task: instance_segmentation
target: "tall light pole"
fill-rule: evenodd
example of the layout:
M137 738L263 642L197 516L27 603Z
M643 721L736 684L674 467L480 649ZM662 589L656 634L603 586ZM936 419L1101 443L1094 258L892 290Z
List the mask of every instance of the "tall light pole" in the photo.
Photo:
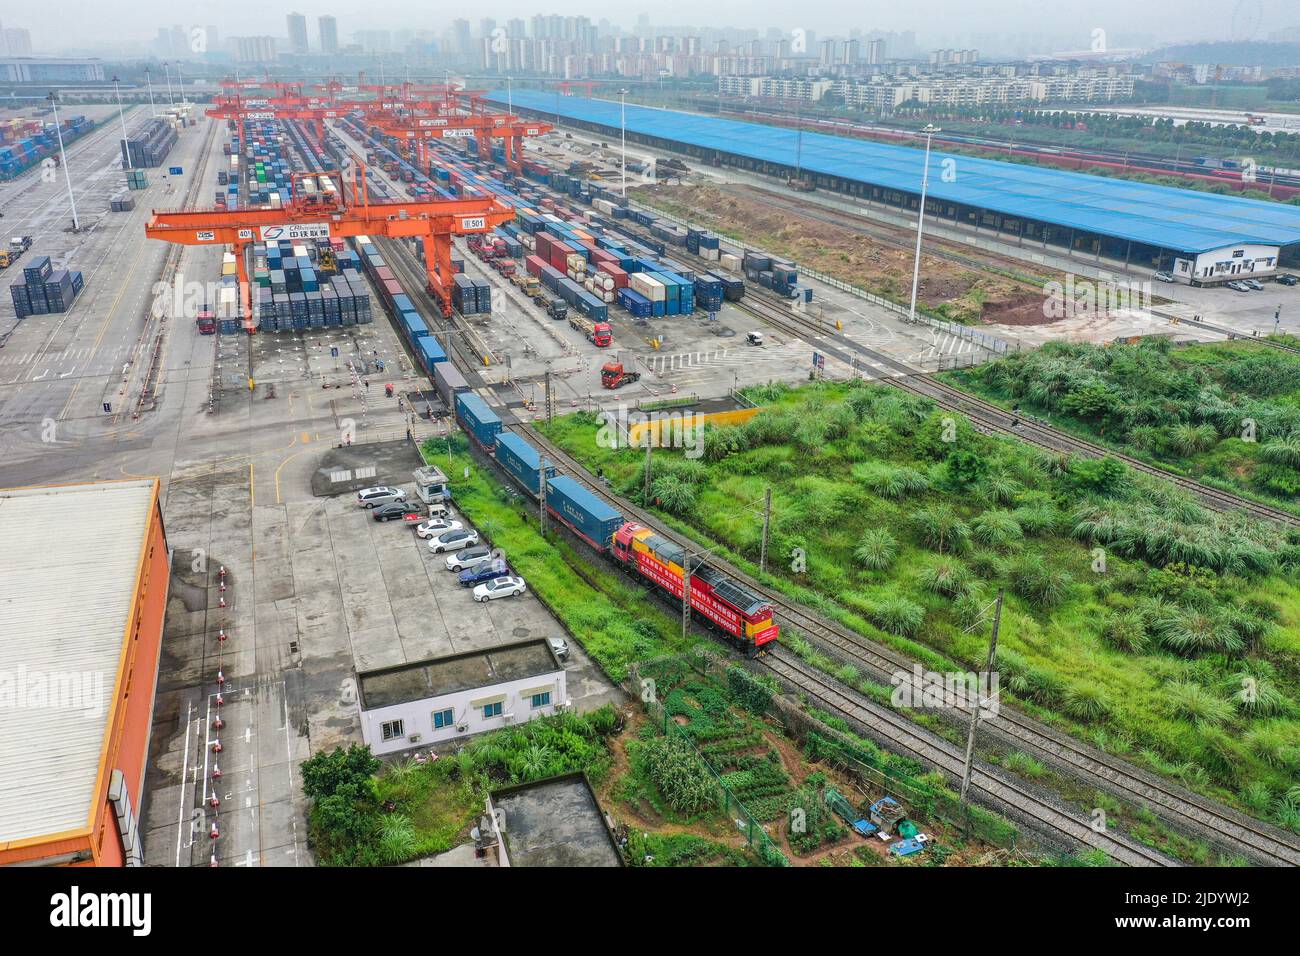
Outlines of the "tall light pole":
M133 169L130 158L129 143L120 93L120 82L118 77L114 74L112 81L115 89L115 93L119 110L119 117L122 129L123 153L125 160L125 168L129 170Z
M79 220L72 188L69 169L57 112L57 93L51 91L47 98L51 104L58 142L60 151L61 163L68 192L73 221L74 232L79 230Z
M626 132L625 109L625 100L628 90L624 88L619 90L620 100L621 157L621 196L626 198Z
M177 83L181 98L181 102L182 108L185 104L185 92L183 76L182 65L180 61L177 62L178 83Z
M928 163L930 154L932 137L941 130L928 123L922 131L926 136L926 141L918 218L917 236L914 257L914 269L909 312L909 323L916 324L916 303L919 280L919 270L926 196L928 184Z
M152 90L151 73L150 67L146 66L145 68L149 98L151 110L151 116L156 117L156 109Z
M507 82L508 104L507 112L513 115L512 96L512 77L507 76Z
M172 85L171 81L169 64L165 61L163 62L167 84L168 92L169 105L173 107L175 105L174 101Z

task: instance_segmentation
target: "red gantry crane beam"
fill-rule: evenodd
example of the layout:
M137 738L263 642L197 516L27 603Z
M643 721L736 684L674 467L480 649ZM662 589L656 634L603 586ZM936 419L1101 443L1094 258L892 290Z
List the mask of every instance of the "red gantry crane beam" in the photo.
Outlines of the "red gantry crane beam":
M346 105L326 106L310 106L307 100L294 98L248 99L222 95L214 98L214 104L204 111L208 117L236 120L241 154L245 146L244 119L265 120L298 119L310 122L317 140L324 140L324 119L344 116L350 107Z
M471 136L477 139L479 158L485 160L491 159L491 139L503 139L505 143L505 155L507 167L517 174L522 168L522 142L524 138L544 135L553 131L553 125L538 121L526 121L518 117L504 114L482 116L409 116L398 118L373 118L370 125L384 135L393 137L415 148L419 168L427 174L428 162L427 146L432 141L449 140Z
M296 173L291 178L291 201L280 209L154 211L145 227L145 237L186 245L204 246L229 245L235 251L243 317L247 331L254 332L250 303L250 291L245 250L250 243L289 239L342 238L369 235L399 238L416 237L423 241L428 290L437 300L445 316L452 314L452 236L485 233L514 219L514 209L497 197L370 203L362 167L353 169L352 202L348 203L338 171L315 174Z

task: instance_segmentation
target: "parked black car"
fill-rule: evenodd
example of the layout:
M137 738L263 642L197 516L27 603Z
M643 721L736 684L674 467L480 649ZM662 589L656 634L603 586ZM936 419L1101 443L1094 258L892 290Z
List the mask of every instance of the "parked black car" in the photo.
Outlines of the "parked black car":
M410 505L403 502L394 502L373 509L372 513L374 520L380 522L403 518L407 514L419 513Z

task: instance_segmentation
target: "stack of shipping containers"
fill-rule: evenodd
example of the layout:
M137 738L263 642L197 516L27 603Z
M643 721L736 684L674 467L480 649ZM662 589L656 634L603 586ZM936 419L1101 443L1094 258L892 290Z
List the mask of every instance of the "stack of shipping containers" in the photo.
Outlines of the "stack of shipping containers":
M11 295L18 317L66 312L83 289L84 283L82 272L73 270L54 270L49 256L38 256L23 268L22 278L11 284Z

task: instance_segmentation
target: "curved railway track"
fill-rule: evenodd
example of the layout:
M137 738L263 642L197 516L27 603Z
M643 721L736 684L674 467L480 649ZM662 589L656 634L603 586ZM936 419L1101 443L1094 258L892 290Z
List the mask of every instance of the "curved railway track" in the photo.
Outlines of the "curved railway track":
M863 722L881 732L902 749L960 779L964 755L960 749L914 724L909 719L854 693L837 687L782 648L758 662L772 669L779 676L822 701L831 709ZM976 770L971 785L994 802L1031 819L1037 825L1104 852L1127 865L1176 865L1176 861L1127 839L1106 833L1096 833L1087 823L1019 787L990 774L985 768ZM691 548L694 544L664 527L652 515L609 492L577 462L525 422L516 422L509 426L540 449L578 481L632 516L685 547ZM725 562L712 557L709 562L753 587L784 610L789 605Z
M1216 844L1273 865L1300 865L1300 843L1288 835L1083 744L1024 715L1003 707L996 717L985 719L985 729L1009 744L1097 784L1127 801L1144 803L1182 830L1211 838ZM836 710L863 722L952 776L960 777L963 754L956 746L922 729L902 715L842 688L781 648L763 661L780 677ZM1129 865L1176 865L1176 861L1124 837L1095 831L1087 823L1016 784L977 766L971 784L984 794L1042 825ZM914 662L853 632L815 616L714 556L710 562L763 594L777 608L781 618L807 633L828 649L887 682L893 674L909 673ZM888 381L983 422L989 428L1025 437L1005 410L928 378L917 379L914 369L888 356L844 339L843 345L900 372L904 377ZM597 494L689 549L694 544L664 527L653 515L610 493L583 466L527 423L518 420L512 427ZM742 300L741 306L760 304L750 313L804 337L800 317L760 298ZM1037 425L1044 434L1036 443L1050 448L1100 456L1111 452ZM456 341L458 362L473 384L481 384L477 358ZM388 259L422 293L422 281L409 254ZM1141 470L1175 481L1176 477L1140 462L1124 459ZM1221 493L1220 508L1238 507L1236 496ZM1200 494L1215 492L1184 479L1182 483ZM1067 439L1074 447L1063 448L1052 439ZM1295 517L1279 512L1285 520L1295 523ZM828 333L807 324L822 337Z
M1092 780L1126 801L1143 803L1181 830L1208 838L1227 851L1248 853L1253 859L1273 865L1300 866L1300 840L1212 800L1166 782L1152 774L1088 746L1029 717L1004 707L996 717L982 721L986 730L1014 747L1081 777ZM896 673L910 674L914 661L841 626L817 616L714 555L708 561L749 586L773 604L782 623L790 623L828 649L887 684ZM526 422L518 422L510 426L577 480L625 512L687 549L699 549L695 543L666 527L653 514L612 493L589 474L585 467ZM912 723L884 707L892 720ZM858 707L878 706L864 699Z
M1300 527L1300 517L1280 508L1224 491L1073 436L1049 425L1021 417L988 401L941 382L886 354L862 345L829 328L824 328L765 297L749 294L734 305L790 335L806 338L813 332L819 349L847 363L856 355L869 358L898 373L897 377L882 378L884 383L928 398L940 407L965 415L978 427L1010 435L1052 451L1073 453L1095 458L1109 456L1120 460L1134 470L1166 480L1197 496L1213 509L1221 511L1241 510L1258 519L1269 520L1293 527Z

